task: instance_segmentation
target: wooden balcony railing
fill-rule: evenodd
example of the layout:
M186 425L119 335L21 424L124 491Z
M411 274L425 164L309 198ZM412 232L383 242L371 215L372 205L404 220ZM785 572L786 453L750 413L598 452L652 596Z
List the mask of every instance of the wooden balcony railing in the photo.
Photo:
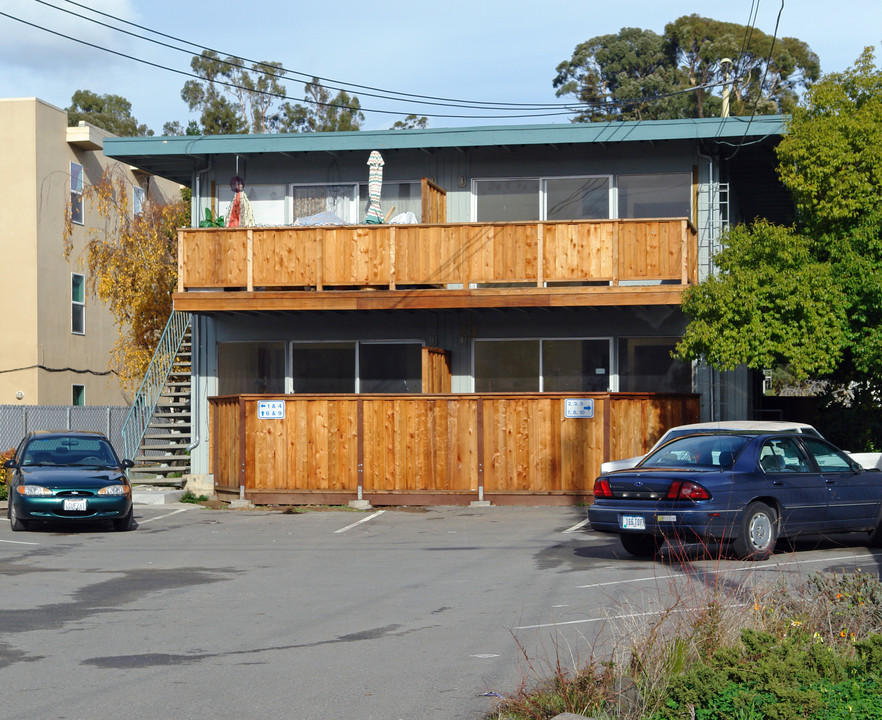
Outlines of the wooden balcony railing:
M179 255L178 291L213 289L326 291L357 288L398 289L517 285L541 288L575 283L612 285L662 281L685 286L697 280L697 245L695 228L688 219L642 219L634 220L297 227L184 229L179 232Z

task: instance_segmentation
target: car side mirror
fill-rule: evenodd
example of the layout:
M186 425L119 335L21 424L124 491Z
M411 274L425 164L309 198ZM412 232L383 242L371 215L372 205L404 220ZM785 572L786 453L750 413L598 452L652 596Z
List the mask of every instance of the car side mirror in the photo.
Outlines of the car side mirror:
M3 463L3 467L6 469L13 469L17 467L17 465L14 459L8 459Z
M129 469L135 466L135 462L130 459L123 459L121 464L123 468Z

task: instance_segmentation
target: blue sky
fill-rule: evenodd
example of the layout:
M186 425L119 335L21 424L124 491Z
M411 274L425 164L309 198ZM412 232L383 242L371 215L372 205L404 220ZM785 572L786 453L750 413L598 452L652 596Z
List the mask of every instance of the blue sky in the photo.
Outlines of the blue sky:
M459 99L515 103L557 103L551 83L558 63L570 57L577 43L630 26L662 32L666 23L691 12L746 25L755 11L756 27L772 35L780 11L779 37L798 37L818 54L824 72L839 71L852 65L865 46L882 47L882 6L862 0L840 0L834 4L817 0L733 0L712 10L696 2L561 0L547 4L500 0L446 0L440 3L404 3L379 0L357 4L225 2L154 0L77 0L79 6L66 0L2 0L0 11L50 30L186 72L192 52L178 52L117 33L55 9L59 7L88 16L87 6L195 44L254 60L279 60L286 68L339 81L400 92ZM107 53L0 15L0 97L37 97L60 107L69 106L72 93L79 89L124 95L132 104L135 117L158 133L166 120L186 122L191 116L179 93L187 77ZM367 112L365 129L385 129L409 113L477 114L469 110L421 106L410 100L394 103L354 90L364 108L387 112ZM567 115L498 119L485 112L481 118L430 117L430 127L568 121ZM286 92L295 102L303 98L303 84L289 79Z

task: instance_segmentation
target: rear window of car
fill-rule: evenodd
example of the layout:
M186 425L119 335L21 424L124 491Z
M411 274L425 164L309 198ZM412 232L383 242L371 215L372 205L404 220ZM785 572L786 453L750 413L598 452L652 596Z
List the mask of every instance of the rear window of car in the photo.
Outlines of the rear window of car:
M697 467L723 469L730 468L741 451L751 438L743 435L692 435L675 439L651 453L640 463L640 467Z

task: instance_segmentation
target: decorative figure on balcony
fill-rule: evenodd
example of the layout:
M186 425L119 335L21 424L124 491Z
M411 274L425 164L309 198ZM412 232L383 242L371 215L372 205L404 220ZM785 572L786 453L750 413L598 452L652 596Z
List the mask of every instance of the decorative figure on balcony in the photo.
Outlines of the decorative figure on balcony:
M378 151L372 151L370 155L367 163L370 169L368 186L369 196L369 206L366 215L365 222L371 224L382 224L383 218L380 202L382 186L382 180L384 160Z
M250 227L254 226L254 217L250 204L244 191L245 183L244 179L239 176L233 176L230 181L230 187L234 195L227 218L227 227Z

